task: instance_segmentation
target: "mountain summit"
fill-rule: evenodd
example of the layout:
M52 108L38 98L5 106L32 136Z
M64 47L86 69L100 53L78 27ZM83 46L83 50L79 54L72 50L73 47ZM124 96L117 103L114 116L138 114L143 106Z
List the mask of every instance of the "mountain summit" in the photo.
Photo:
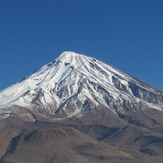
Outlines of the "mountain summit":
M106 113L110 112L119 118L123 118L129 115L129 112L138 114L143 110L147 111L150 110L157 110L162 112L163 108L163 93L159 91L139 80L125 73L94 58L71 52L64 52L57 58L21 81L7 88L0 92L0 120L12 116L16 116L25 117L35 121L36 120L41 117L55 119L74 117L81 117L90 113L94 114L102 112Z
M71 52L64 52L57 58L17 83L5 89L0 92L0 162L34 163L36 162L45 163L71 163L109 163L134 163L138 162L143 163L162 163L163 153L163 92L156 89L130 75L125 73L94 58Z

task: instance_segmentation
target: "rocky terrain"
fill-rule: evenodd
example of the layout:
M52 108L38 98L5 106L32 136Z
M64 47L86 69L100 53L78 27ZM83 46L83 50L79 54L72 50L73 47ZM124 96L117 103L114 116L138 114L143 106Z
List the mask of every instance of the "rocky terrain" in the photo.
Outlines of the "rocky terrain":
M128 74L123 72L96 59L72 52L64 52L57 58L17 83L5 89L0 92L0 162L5 163L54 163L64 162L79 163L103 162L110 163L138 163L162 163L163 158L163 92L158 90Z

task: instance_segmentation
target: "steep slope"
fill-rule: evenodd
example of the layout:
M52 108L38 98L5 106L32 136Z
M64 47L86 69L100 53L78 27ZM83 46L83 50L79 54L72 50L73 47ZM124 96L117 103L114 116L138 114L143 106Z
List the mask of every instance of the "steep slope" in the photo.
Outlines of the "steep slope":
M108 110L108 109L123 119L128 111L139 113L142 109L147 108L160 110L162 113L163 107L163 93L140 81L129 75L93 58L72 52L64 52L56 59L16 84L0 92L0 117L1 119L12 116L17 115L28 118L35 121L39 117L51 117L54 119L59 118L80 117L90 112L105 109L103 110Z
M147 163L162 163L163 139L163 92L158 90L131 76L115 68L93 58L71 52L64 52L57 58L32 74L24 79L0 92L0 162L5 163L13 163L58 162L85 163L89 162L120 163Z

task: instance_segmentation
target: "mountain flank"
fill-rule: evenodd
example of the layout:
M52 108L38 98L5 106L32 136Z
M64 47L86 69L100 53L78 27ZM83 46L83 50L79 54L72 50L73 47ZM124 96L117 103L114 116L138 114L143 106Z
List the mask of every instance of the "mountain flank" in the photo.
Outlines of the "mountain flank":
M68 51L61 54L60 56L17 83L5 89L0 92L0 162L5 163L34 163L38 162L43 163L94 163L98 162L111 163L156 163L162 163L163 159L163 92L158 90L134 77L102 62L94 58Z

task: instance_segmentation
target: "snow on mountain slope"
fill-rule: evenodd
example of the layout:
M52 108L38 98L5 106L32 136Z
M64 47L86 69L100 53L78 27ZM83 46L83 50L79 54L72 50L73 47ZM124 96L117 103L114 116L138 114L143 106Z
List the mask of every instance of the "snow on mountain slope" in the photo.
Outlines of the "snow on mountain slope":
M112 67L93 58L72 52L64 52L56 59L44 66L40 69L31 75L27 77L23 80L7 88L0 92L0 113L2 118L9 116L13 111L16 115L22 109L20 108L25 108L31 111L36 111L43 115L55 115L59 114L63 117L81 116L91 111L91 109L96 108L104 107L109 109L115 113L122 113L126 110L130 108L135 109L135 110L139 109L139 102L143 101L147 104L157 109L162 110L163 108L163 93L140 81L135 78Z

